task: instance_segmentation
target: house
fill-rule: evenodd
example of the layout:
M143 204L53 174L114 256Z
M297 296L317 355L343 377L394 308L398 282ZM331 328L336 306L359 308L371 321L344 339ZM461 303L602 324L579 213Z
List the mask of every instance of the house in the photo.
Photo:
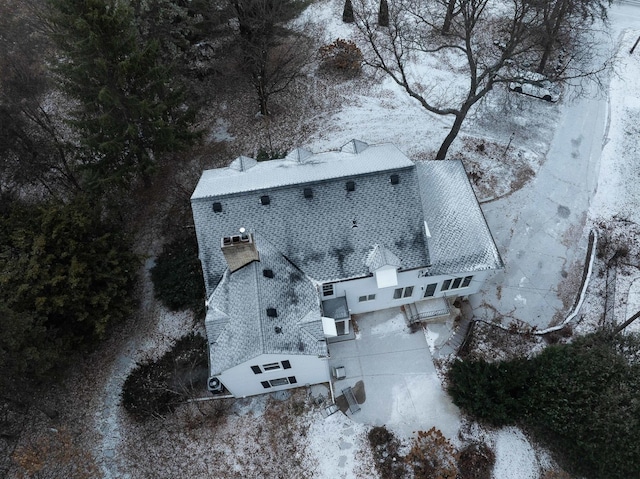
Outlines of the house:
M413 162L392 144L369 145L353 139L338 151L314 153L298 148L283 159L263 162L240 156L227 167L204 171L191 199L207 297L206 325L210 354L210 390L240 397L330 380L328 362L330 337L344 338L352 334L351 315L423 301L422 321L448 316L451 299L478 292L489 273L504 266L460 160Z

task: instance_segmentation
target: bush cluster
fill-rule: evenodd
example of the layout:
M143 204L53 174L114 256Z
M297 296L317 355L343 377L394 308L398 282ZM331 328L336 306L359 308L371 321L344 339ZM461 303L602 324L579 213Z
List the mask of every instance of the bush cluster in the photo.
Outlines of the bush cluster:
M374 457L376 469L382 479L394 479L404 477L407 471L403 456L399 454L400 443L396 436L384 426L375 426L368 433L368 440Z
M530 360L521 359L491 364L481 360L455 362L450 371L450 392L456 405L480 420L496 425L517 424L526 428L539 440L557 451L559 460L570 470L590 478L620 479L638 476L640 468L640 442L637 435L640 430L640 403L637 393L640 387L640 338L634 335L614 336L607 333L599 333L579 338L571 344L549 346L538 356Z
M204 314L204 307L205 293L201 266L198 257L198 248L195 234L191 231L181 234L174 240L165 245L162 252L158 257L155 265L151 270L151 278L154 286L155 296L168 308L174 311L190 309L199 315Z
M141 420L153 417L161 417L174 411L179 404L189 398L194 390L201 389L200 385L205 384L207 374L206 341L201 335L193 333L178 340L172 349L155 361L148 361L137 364L125 381L121 394L123 406L135 418Z
M339 74L345 77L352 78L358 76L362 71L363 55L360 49L356 46L354 42L338 38L332 43L321 47L319 51L321 62L321 68L328 71Z

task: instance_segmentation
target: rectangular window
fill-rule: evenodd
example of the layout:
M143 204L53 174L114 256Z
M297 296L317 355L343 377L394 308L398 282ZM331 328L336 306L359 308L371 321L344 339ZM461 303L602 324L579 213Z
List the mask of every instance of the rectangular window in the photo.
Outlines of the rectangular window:
M435 293L437 287L437 283L433 283L428 285L427 285L424 296L425 298L429 297L433 297Z
M288 360L284 360L283 359L282 364L283 369L290 369L291 367L290 361Z
M412 296L414 287L412 286L407 286L409 287L395 289L393 297L394 299L398 299L410 297Z
M334 288L333 284L323 284L322 286L322 290L323 296L332 296L334 293Z
M277 379L276 379L269 381L270 385L274 387L281 386L289 384L289 380L286 378L279 378Z
M262 372L262 371L259 366L255 365L253 366L251 366L251 368L254 374L261 374Z
M467 276L463 278L459 277L452 279L445 280L441 289L441 291L459 289L464 288L469 286L472 280L473 276Z
M297 382L297 380L295 376L290 376L292 377L288 377L288 380L290 384L296 384Z
M265 370L263 371L269 371L274 370L281 369L280 363L276 362L277 363L271 363L265 364L261 367Z
M370 294L368 295L360 296L359 298L359 302L362 302L371 301L375 300L376 296L375 294Z
M271 387L270 383L267 381L262 381L261 383L263 387L264 388L266 389Z

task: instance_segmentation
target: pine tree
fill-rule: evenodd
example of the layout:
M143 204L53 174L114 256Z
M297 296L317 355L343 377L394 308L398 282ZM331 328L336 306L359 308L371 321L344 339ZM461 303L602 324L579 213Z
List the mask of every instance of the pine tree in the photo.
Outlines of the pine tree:
M81 142L88 150L84 163L87 181L93 186L102 189L111 184L127 184L138 175L148 182L161 154L182 149L195 138L189 130L191 114L182 110L182 90L172 83L171 70L160 62L158 42L143 42L139 40L134 23L132 10L127 3L114 0L53 0L52 19L55 31L54 38L63 55L56 67L66 92L80 103L70 123L78 130Z

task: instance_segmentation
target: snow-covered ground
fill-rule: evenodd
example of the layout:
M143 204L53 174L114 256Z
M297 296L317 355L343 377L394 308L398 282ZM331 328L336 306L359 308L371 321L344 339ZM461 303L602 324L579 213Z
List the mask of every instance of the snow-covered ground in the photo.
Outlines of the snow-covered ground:
M607 131L601 158L601 134L592 122L582 138L579 131L591 113L588 108L580 110L568 98L552 105L497 89L471 114L450 154L464 158L468 169L485 176L475 184L480 200L493 200L484 205L489 221L500 222L506 234L498 242L503 249L522 240L510 237L512 228L524 235L536 227L568 252L586 238L584 226L603 223L615 230L612 234L624 238L640 221L638 142L640 130L640 47L632 56L627 52L640 33L640 5L616 5L612 11L613 37L619 46L607 101L595 99L589 105L597 110L605 105ZM132 365L161 343L160 350L184 328L190 328L189 319L147 304L143 311L148 315L132 333L130 340L114 345L113 358L106 358L109 365L94 382L101 385L96 391L86 390L69 405L68 419L80 410L87 447L93 451L105 477L158 478L188 476L195 478L295 477L351 479L377 477L366 436L369 427L338 413L324 419L302 388L286 402L262 397L235 402L211 401L186 406L174 417L144 425L132 424L118 405L119 389ZM304 108L294 128L270 124L269 136L287 129L290 137L316 152L338 147L355 137L371 143L391 141L412 158L431 158L446 134L451 119L430 115L388 79L367 77L335 85L320 78L315 85L323 98ZM575 278L581 274L581 252L557 269L558 276L571 278L565 292L559 290L556 276L536 275L541 260L518 251L529 252L525 243L504 255L522 271L513 273L513 281L502 287L498 276L483 300L489 308L504 309L506 294L510 295L510 309L530 304L536 294L551 315L568 313L567 301L557 295L566 294L570 304L577 293ZM581 206L573 208L573 198L548 197L553 216L537 222L522 218L522 212L532 212L529 193L510 194L512 189L535 188L535 176L554 161L548 154L555 130L574 120L571 149L561 151L586 156L588 168L575 173L583 176ZM552 466L548 456L532 446L522 432L514 428L489 431L467 424L453 440L482 439L494 448L496 456L494 479L535 479ZM213 123L212 136L226 139L240 153L252 154L248 147L264 140L263 123L238 124L221 114ZM343 0L323 0L310 7L309 15L323 25L327 44L337 38L354 38L354 28L340 22ZM640 309L640 269L627 264L618 275L616 316L620 321ZM599 298L594 294L585 304L585 315L598 316ZM373 332L381 336L397 331L399 324L389 321ZM557 268L557 255L545 255L544 260ZM550 181L558 176L552 167L543 171ZM411 434L400 437L406 447ZM567 117L567 111L575 112L580 118ZM390 416L388 427L396 426ZM544 294L534 292L545 287ZM602 281L594 278L597 288Z

